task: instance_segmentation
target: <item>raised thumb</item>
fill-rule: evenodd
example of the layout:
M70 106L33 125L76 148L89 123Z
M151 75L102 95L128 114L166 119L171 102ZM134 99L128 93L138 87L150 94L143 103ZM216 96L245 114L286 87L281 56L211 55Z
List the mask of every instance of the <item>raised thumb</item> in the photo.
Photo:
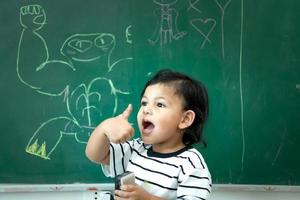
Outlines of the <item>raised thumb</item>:
M128 120L129 117L133 109L131 104L129 104L126 109L125 109L121 115L124 119Z

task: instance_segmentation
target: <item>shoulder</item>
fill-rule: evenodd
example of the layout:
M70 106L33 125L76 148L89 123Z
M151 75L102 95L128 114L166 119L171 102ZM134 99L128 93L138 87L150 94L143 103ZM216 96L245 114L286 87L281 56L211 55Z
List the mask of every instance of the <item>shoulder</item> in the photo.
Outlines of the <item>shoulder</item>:
M190 162L188 163L194 167L192 168L206 169L207 167L206 163L203 157L200 152L196 149L194 148L190 148L183 152L180 156L187 159Z
M182 162L182 168L183 170L179 178L181 182L185 182L191 180L189 179L197 180L202 182L203 181L207 183L208 187L211 185L211 175L204 159L200 152L196 149L194 148L190 148L181 154L180 156L186 160L183 164Z

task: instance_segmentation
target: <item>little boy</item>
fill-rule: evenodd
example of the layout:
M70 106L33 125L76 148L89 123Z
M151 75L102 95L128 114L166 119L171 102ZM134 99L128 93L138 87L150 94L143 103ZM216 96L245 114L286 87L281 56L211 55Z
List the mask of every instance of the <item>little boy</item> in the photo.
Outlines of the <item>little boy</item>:
M89 159L97 163L101 163L105 175L114 177L127 171L135 173L135 185L123 185L120 190L115 191L115 199L157 200L162 199L181 199L192 200L207 199L211 191L211 177L206 164L201 154L192 145L196 143L202 143L202 132L204 124L208 116L208 98L206 89L201 83L181 73L168 70L161 70L147 82L141 94L141 105L137 117L138 125L141 137L131 140L134 134L134 130L128 121L128 119L132 111L132 105L128 106L123 113L118 116L107 119L98 125L92 134L88 142L86 149L86 154Z

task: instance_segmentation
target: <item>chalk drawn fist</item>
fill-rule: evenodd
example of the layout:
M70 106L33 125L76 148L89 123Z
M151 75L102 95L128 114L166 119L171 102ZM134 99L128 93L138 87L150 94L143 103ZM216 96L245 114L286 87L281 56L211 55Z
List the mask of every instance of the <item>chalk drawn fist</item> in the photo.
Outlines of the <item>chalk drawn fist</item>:
M23 27L34 31L38 30L42 28L46 22L46 15L44 10L42 6L38 5L28 5L20 8L20 22Z

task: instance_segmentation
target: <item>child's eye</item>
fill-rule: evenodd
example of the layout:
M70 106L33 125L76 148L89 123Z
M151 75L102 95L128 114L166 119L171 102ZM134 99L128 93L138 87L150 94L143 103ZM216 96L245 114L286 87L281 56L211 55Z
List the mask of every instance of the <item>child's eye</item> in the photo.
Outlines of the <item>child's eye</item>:
M161 108L166 107L163 103L157 103L157 106Z
M141 101L141 106L146 106L147 104L147 102L145 101Z

